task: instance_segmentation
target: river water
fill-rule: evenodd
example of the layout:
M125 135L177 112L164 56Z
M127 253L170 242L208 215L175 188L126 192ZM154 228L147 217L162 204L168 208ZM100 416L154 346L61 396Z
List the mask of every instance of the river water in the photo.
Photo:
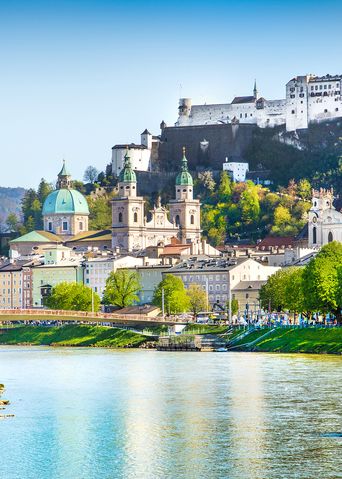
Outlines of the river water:
M245 353L175 353L148 351L114 351L102 349L67 349L12 347L0 347L0 383L7 385L4 397L12 402L5 412L16 417L0 420L0 479L7 479L181 479L231 479L342 478L342 437L336 437L342 430L342 399L341 394L342 358L330 356L288 355Z

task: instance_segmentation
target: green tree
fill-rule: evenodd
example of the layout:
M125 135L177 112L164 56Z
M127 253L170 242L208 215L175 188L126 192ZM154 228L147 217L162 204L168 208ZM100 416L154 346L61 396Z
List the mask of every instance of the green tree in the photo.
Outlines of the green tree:
M125 269L118 269L117 271L110 273L110 274L106 281L106 285L103 297L103 304L112 305L122 308L129 306L140 300L137 293L141 290L140 277L136 272L132 272Z
M231 300L231 312L232 316L237 314L239 309L239 304L238 300L234 298L234 299ZM229 301L227 301L226 306L227 311L229 311Z
M99 173L99 171L93 166L88 166L85 171L84 174L84 181L92 184L97 180Z
M112 219L111 202L110 204L111 197L107 195L104 196L97 197L95 198L87 197L90 212L89 219L89 229L92 230L111 229Z
M258 221L260 212L260 205L258 193L258 187L251 182L249 180L246 184L246 188L241 195L239 204L241 211L241 215L242 219L247 225Z
M208 308L208 296L201 286L197 284L191 284L188 289L187 293L189 300L189 310L193 313L196 318L198 313L202 311L206 311Z
M342 262L342 244L335 241L323 246L315 258L311 260L305 269L303 276L303 288L306 304L311 311L332 312L341 323L341 316L342 300L340 291L341 287L340 277L340 270Z
M98 311L100 307L100 298L96 293L92 293L91 288L79 283L75 283L61 282L52 288L51 293L44 301L44 305L50 309L84 311L92 311L92 307L94 307L94 311Z
M19 231L20 223L18 218L16 214L14 213L10 213L7 218L6 221L6 226L8 231L11 232L17 232Z
M232 192L231 182L231 178L230 177L226 171L223 171L221 174L220 181L218 189L218 195L219 201L224 202L228 201L230 199Z
M265 309L272 311L280 311L286 308L287 304L286 293L286 286L289 273L289 269L280 269L274 274L270 276L265 284L261 287L259 295L260 299L261 306Z
M210 171L206 171L199 173L198 178L200 185L205 189L207 193L211 194L215 189L216 184L213 178L212 172Z
M155 289L153 300L153 304L158 306L162 309L162 303L163 289L164 291L164 303L166 311L171 314L179 313L184 312L189 310L189 298L183 283L182 279L176 276L171 274L167 274Z
M49 194L53 191L53 189L52 185L46 182L44 178L42 178L38 187L37 194L38 199L41 205L43 205L45 200Z
M304 178L298 182L297 191L297 195L303 199L304 200L311 200L312 192L312 188L310 183L308 179Z

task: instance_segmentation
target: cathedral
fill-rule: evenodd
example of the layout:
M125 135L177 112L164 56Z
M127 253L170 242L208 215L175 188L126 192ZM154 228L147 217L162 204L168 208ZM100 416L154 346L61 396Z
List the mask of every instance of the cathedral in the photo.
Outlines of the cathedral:
M342 213L336 210L333 205L333 189L329 190L321 188L319 191L313 189L312 205L309 211L308 226L308 246L311 248L318 248L330 242L335 241L342 242Z
M151 246L162 246L170 243L172 238L177 238L181 243L198 245L200 250L201 240L200 215L200 201L193 198L193 179L188 170L187 160L185 154L185 148L183 148L183 155L180 171L176 178L175 185L175 199L170 201L168 209L161 205L159 200L150 212L151 218L147 220L144 210L145 201L143 197L137 195L137 179L127 152L125 156L124 167L120 172L118 184L118 195L112 201L112 248L119 248L124 251L138 251ZM170 211L170 220L167 216Z

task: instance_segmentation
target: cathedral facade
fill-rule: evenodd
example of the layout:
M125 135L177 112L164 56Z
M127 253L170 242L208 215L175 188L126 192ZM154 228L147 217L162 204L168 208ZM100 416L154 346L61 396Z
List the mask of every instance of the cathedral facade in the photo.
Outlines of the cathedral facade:
M124 167L120 172L118 184L118 196L112 199L112 247L127 251L139 251L151 246L161 246L170 243L172 238L176 237L183 243L190 243L201 244L200 214L200 201L193 198L193 180L189 172L184 148L183 154L181 169L176 179L175 190L175 199L170 201L168 209L161 205L159 200L150 213L151 218L147 220L144 211L145 201L143 197L137 195L137 179L127 152L126 152Z

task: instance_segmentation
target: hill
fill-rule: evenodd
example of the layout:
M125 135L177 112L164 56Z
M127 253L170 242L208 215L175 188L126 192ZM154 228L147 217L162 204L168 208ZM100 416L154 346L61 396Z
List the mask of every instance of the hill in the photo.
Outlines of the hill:
M21 214L21 200L25 192L25 189L20 187L14 188L4 187L0 187L0 222L1 226L4 226L6 219L10 213L16 213L20 218Z

